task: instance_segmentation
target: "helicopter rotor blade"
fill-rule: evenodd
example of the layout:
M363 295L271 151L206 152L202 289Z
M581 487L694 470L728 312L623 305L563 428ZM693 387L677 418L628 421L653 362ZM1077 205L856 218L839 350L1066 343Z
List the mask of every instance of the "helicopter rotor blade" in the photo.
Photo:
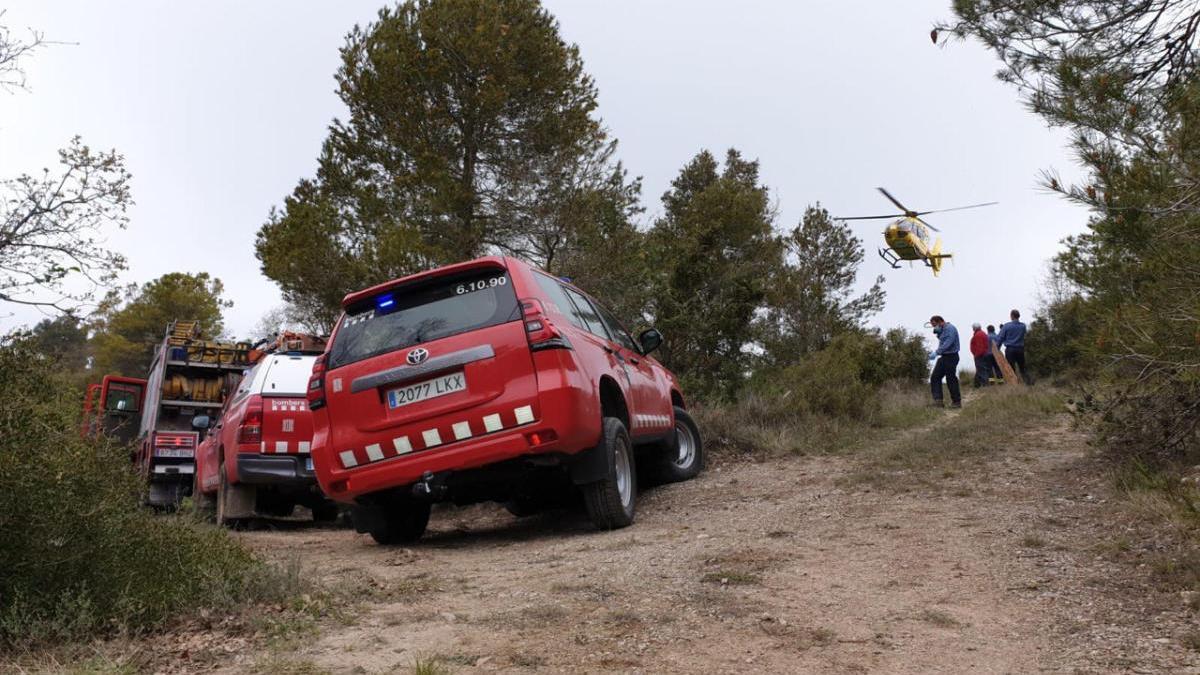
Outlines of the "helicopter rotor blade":
M913 211L902 204L883 187L877 187L877 190L885 196L890 201L907 215L908 214L913 213Z
M986 202L988 203L983 203L957 207L944 209L932 210L918 212L916 215L920 216L932 213L941 213L976 208L998 204L1000 202Z
M918 216L915 216L913 219L932 230L935 232L941 232L939 229L933 226Z
M869 216L849 217L834 217L835 220L843 221L854 220L867 220L890 219L903 218L908 214L900 213L902 214Z

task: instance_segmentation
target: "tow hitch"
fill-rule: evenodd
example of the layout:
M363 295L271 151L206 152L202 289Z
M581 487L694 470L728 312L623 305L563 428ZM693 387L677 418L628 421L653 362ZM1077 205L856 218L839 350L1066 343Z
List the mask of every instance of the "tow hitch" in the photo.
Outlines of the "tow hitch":
M421 479L412 486L412 496L417 499L428 501L435 501L439 500L447 494L447 487L445 483L448 473L436 475L428 471L422 475Z

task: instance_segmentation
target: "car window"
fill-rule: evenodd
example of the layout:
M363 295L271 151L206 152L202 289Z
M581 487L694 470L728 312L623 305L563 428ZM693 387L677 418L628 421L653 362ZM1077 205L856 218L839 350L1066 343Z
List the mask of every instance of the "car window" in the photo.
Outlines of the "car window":
M403 287L387 291L347 309L330 350L329 368L333 369L358 361L444 337L520 319L520 309L507 272L503 269L489 268L485 270L474 270L451 277L440 277L424 281L412 287Z
M547 308L564 316L575 326L588 331L588 327L580 315L574 304L566 294L566 290L560 282L539 272L535 272L534 276L546 297L545 298L547 304L552 306Z
M239 401L251 392L253 386L253 382L261 365L261 362L248 370L244 371L233 396L229 398L228 403Z
M605 323L609 331L614 337L615 341L625 348L635 353L639 353L640 350L630 334L621 327L621 325L607 309L598 303L592 303Z
M585 323L586 330L596 335L605 339L610 339L602 320L586 296L568 287L562 287L566 294L571 299L580 319Z
M129 385L115 384L110 386L105 403L107 410L111 411L138 412L139 391Z
M285 355L281 355L272 357L262 380L260 391L264 396L304 396L307 389L315 356Z

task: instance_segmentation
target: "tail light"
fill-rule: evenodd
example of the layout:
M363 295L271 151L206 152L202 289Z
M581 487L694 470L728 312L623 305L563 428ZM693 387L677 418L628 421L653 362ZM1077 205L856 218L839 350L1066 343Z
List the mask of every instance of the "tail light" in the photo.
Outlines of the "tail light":
M570 342L553 324L545 312L540 301L531 297L520 301L526 333L531 350L536 351L547 349L572 349Z
M321 354L313 363L312 373L309 380L306 396L309 410L318 410L326 405L324 384L326 367L326 354Z
M261 401L252 401L248 405L239 427L238 442L248 444L262 442L263 409Z

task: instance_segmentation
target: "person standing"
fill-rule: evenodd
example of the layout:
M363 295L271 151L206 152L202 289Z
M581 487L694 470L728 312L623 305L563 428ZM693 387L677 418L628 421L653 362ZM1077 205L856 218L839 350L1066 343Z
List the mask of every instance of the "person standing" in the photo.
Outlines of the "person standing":
M989 383L993 377L999 383L1003 383L1003 374L996 358L996 354L999 350L1000 346L999 338L994 325L987 325L987 332L989 341L987 358L990 368Z
M1018 373L1022 380L1027 384L1031 382L1027 369L1024 342L1027 331L1026 325L1020 321L1020 312L1014 308L1010 313L1010 321L1001 326L998 336L999 342L1004 348L1004 356L1014 371Z
M933 406L944 407L941 380L945 379L950 394L952 407L961 408L961 395L957 373L960 345L957 329L938 315L934 315L930 320L934 333L939 339L938 346L934 354L937 358L930 380Z
M973 331L969 346L971 352L974 359L975 370L974 387L979 388L988 385L991 372L991 363L989 359L989 339L979 323L974 323L972 327Z

